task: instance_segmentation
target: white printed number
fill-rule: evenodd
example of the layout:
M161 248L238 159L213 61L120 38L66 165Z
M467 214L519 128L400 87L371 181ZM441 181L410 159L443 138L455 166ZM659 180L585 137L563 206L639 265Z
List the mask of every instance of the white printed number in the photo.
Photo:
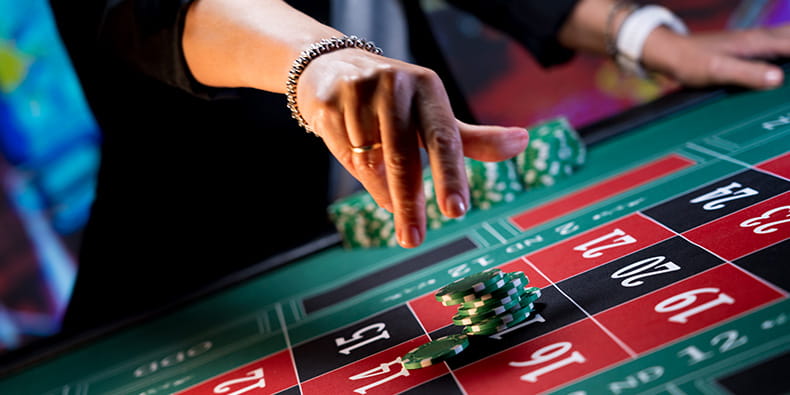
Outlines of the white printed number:
M256 382L226 395L240 395L259 388L265 388L266 384L264 377L264 372L262 368L258 368L247 373L244 377L228 380L218 385L214 388L213 393L218 394L224 394L231 390L230 386L251 381L256 381Z
M790 219L782 219L771 222L764 223L764 221L769 219L775 214L779 213L781 215L781 211L786 211L785 218L790 218L790 206L781 206L767 211L760 216L743 221L740 226L745 228L754 227L753 232L756 234L767 234L772 233L778 230L777 225L784 223L790 222Z
M386 383L399 377L404 377L409 376L409 372L402 364L401 359L399 356L397 359L391 362L381 364L377 367L350 377L350 380L361 380L388 374L392 372L391 366L396 364L399 369L394 373L366 386L355 389L354 392L361 394L366 394L367 391L378 386Z
M711 211L724 208L726 202L738 199L756 195L760 192L748 187L735 191L733 190L742 186L742 185L736 182L733 182L726 186L718 188L713 191L695 198L690 201L692 203L697 203L708 202L703 205L703 210Z
M677 354L680 358L684 356L689 358L688 364L693 365L709 359L714 356L716 351L720 353L725 353L742 346L748 343L748 337L740 334L737 330L728 330L713 337L710 341L711 348L707 351L698 347L693 344L680 350Z
M527 367L549 362L551 363L538 369L529 372L521 376L521 380L533 383L538 381L539 376L561 368L573 363L582 363L586 362L586 358L580 353L576 351L571 352L566 358L559 359L571 350L572 346L571 342L559 342L547 346L535 351L531 356L531 360L511 362L508 364L513 367Z
M665 256L656 256L639 261L628 265L618 270L610 276L613 279L618 279L625 278L620 284L625 287L633 287L641 285L645 282L640 279L647 277L669 272L680 270L680 266L671 261L664 262Z
M354 342L359 341L358 343L340 350L338 352L345 355L349 355L354 350L358 348L382 339L389 339L390 336L387 330L385 330L386 325L383 323L375 323L362 328L354 332L351 337L347 339L342 337L336 338L335 341L338 347ZM378 334L365 340L365 333L371 331L379 332Z
M618 228L608 234L602 236L580 245L574 247L573 250L578 251L584 251L581 257L591 259L603 255L603 250L634 243L638 240L627 234L622 230Z
M732 297L722 292L717 288L701 288L682 293L669 298L661 302L654 307L655 311L659 313L669 313L684 310L667 319L671 322L684 324L687 323L689 318L695 315L723 304L732 304L736 301ZM691 307L689 307L697 301L697 295L709 293L717 294L716 298L710 301Z

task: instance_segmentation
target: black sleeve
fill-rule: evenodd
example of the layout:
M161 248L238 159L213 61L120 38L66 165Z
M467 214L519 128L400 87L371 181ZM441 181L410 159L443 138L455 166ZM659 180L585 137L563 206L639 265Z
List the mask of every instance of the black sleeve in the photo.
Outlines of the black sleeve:
M558 43L557 36L559 31L571 13L578 0L468 0L448 0L449 3L476 16L482 21L512 37L529 51L542 66L547 67L565 62L571 59L574 52Z
M98 0L79 2L68 0L50 0L50 4L64 42L76 67L82 63L91 63L88 68L104 63L105 57L115 58L131 69L172 86L180 88L197 96L212 97L220 94L224 90L208 87L196 81L189 70L183 52L181 41L187 9L192 0Z

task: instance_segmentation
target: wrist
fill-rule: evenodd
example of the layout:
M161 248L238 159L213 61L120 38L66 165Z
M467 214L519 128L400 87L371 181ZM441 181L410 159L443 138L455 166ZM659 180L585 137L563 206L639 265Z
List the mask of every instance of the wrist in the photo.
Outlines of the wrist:
M666 8L655 5L647 5L637 9L627 16L620 27L616 39L616 46L617 50L616 61L623 70L643 78L647 77L647 73L644 67L644 53L649 38L653 35L653 41L666 42L670 36L665 35L671 30L676 35L687 35L687 28L683 22ZM656 52L654 49L651 54L651 61L659 67L667 67L669 64L662 64L660 60L656 61L655 56ZM674 48L658 45L667 55L676 52Z
M630 14L638 8L638 5L628 0L620 0L613 3L610 8L607 18L604 33L604 37L606 53L613 59L615 60L618 52L617 43L617 38L620 29L623 23Z
M381 49L377 47L374 43L354 36L340 36L323 39L312 44L306 49L300 53L298 57L294 60L288 74L285 91L287 99L287 106L291 112L293 119L308 132L314 133L314 129L309 125L302 115L299 108L297 96L298 84L303 73L313 60L326 54L346 49L360 49L378 55L382 53Z
M674 76L679 64L683 62L685 50L684 50L687 37L672 30L664 26L659 26L650 33L645 42L642 54L641 62L645 69L661 74L669 76Z

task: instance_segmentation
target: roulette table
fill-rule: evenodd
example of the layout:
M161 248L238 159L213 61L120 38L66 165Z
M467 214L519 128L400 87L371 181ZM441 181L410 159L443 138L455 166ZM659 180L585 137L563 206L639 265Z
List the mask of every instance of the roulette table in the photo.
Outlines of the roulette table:
M329 394L428 393L484 394L488 393L631 394L785 393L790 390L790 380L780 374L790 368L790 85L771 91L714 90L678 93L580 130L588 146L586 164L550 187L529 190L512 201L467 214L465 218L429 232L425 244L417 249L387 248L347 249L331 236L265 262L171 306L107 330L43 347L31 357L7 363L0 381L1 394ZM542 289L533 314L520 324L493 335L473 336L467 349L447 361L420 369L405 369L399 359L410 350L433 339L461 332L451 319L455 310L436 301L435 291L456 279L491 268L525 272L530 286Z

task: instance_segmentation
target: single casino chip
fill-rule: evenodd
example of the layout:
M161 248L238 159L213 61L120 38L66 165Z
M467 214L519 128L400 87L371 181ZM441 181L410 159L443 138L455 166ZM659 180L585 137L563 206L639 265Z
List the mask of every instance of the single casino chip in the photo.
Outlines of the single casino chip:
M417 369L427 367L444 361L460 353L469 346L469 340L467 336L462 334L453 334L437 339L424 344L406 353L401 359L402 365L407 369Z
M538 298L541 296L541 289L537 287L529 287L525 288L525 294L532 295Z
M521 305L526 307L526 306L535 302L541 296L540 291L529 293L528 293L523 296L522 297L520 301Z
M502 288L506 282L503 272L499 269L493 268L464 277L453 282L440 289L435 295L436 300L445 303L451 302L455 305L457 301L461 302L475 299L480 294L484 294L489 293L496 289Z
M525 286L529 283L529 279L523 271L516 271L507 273L508 280L517 286Z

